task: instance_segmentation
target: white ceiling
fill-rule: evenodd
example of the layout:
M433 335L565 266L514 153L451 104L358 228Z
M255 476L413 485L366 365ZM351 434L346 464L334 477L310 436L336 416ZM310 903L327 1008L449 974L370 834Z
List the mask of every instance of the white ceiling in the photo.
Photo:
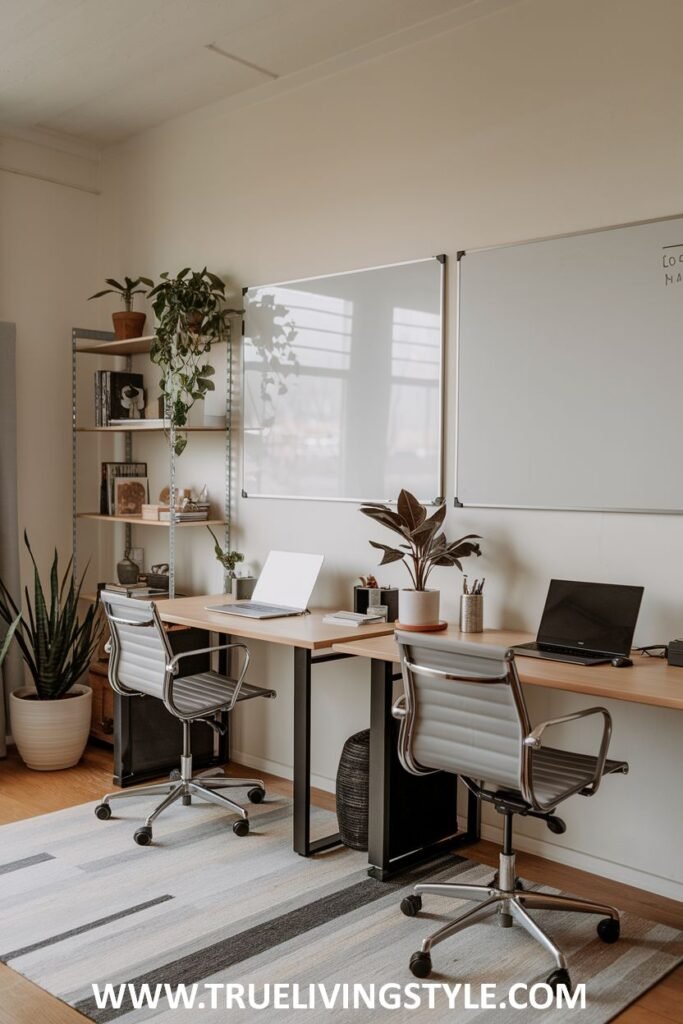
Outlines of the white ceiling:
M221 98L242 95L270 81L310 69L330 59L463 8L478 8L487 0L0 0L0 125L7 130L32 130L100 145L112 144L161 122Z

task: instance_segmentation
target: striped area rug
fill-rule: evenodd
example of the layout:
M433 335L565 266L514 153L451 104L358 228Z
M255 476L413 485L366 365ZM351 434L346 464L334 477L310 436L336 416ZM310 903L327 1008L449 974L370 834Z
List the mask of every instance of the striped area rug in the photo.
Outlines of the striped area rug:
M271 799L252 810L252 832L246 839L233 836L230 817L210 805L174 806L155 825L155 846L143 849L133 844L132 833L150 804L128 800L115 811L123 816L104 823L94 817L92 803L0 827L0 960L96 1022L175 1024L266 1021L361 1022L380 1019L400 1023L427 1021L431 1024L524 1021L532 1017L556 1024L580 1018L583 1024L604 1024L681 960L683 933L630 915L623 916L621 941L609 947L596 938L593 918L540 912L537 916L567 953L574 983L586 983L586 1009L519 1010L466 1007L463 991L452 1009L443 990L420 989L420 1008L367 1008L358 992L382 991L389 1002L403 984L417 983L408 970L408 960L423 936L460 908L457 901L428 897L421 917L408 919L397 909L401 897L419 877L486 882L492 869L452 856L385 884L367 877L365 855L342 849L309 860L297 856L291 850L291 809L288 801ZM470 1004L482 983L497 982L497 996L514 983L543 981L552 967L546 954L518 929L502 930L491 920L448 940L434 950L433 984L470 983ZM134 1007L127 995L119 1008L97 1008L92 983L164 985L197 985L201 996L211 984L241 984L256 1003L271 1000L267 1008L226 1009L222 994L215 990L216 1006L171 1009L163 994L156 1009ZM316 809L313 815L313 834L330 831L332 815ZM281 982L297 986L277 1009L273 987ZM326 1009L320 992L337 999L335 1009Z

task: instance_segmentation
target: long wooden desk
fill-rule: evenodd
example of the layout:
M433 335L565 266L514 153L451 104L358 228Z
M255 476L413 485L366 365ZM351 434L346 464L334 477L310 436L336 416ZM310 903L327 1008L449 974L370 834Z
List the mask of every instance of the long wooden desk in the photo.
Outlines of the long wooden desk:
M455 781L444 776L428 776L419 780L403 772L396 757L391 706L394 671L390 665L382 666L371 678L371 770L370 803L371 843L370 857L371 873L383 878L407 864L440 851L478 838L478 816L470 816L466 833L458 833L455 799ZM358 651L332 650L335 645L371 641L393 632L393 625L384 623L359 627L346 627L325 624L323 618L329 611L316 609L305 615L263 620L206 611L206 605L231 603L231 597L224 595L210 595L159 601L157 605L162 621L195 627L236 638L279 644L293 649L294 705L294 759L293 846L297 853L307 856L332 848L341 842L338 833L312 841L310 835L311 695L312 669L319 664L353 656ZM405 821L425 820L423 840L416 851L413 827L405 830L390 824L390 806L401 801Z
M634 667L617 669L611 665L583 666L532 658L518 657L516 663L519 676L522 683L599 697L683 710L683 668L669 666L665 659L655 658L633 653ZM363 637L334 644L332 650L369 658L382 664L399 664L398 648L393 636L386 634L380 638L370 640ZM479 634L462 634L456 627L450 627L436 636L506 646L525 642L533 638L530 634L504 630L487 630Z

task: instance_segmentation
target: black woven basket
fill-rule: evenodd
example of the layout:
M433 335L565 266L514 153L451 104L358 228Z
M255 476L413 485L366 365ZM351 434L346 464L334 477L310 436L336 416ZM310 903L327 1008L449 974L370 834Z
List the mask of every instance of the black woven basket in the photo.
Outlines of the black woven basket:
M336 781L336 805L340 836L344 845L353 849L364 851L368 849L369 766L369 749L370 733L368 729L353 735L346 740L341 754Z

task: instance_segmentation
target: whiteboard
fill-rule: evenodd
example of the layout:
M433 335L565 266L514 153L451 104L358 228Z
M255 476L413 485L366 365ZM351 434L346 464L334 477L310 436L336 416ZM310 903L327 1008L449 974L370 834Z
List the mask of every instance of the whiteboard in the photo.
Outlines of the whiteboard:
M246 289L244 295L243 382L243 496L389 501L396 500L402 486L429 503L442 496L443 372L443 293L445 256L425 260Z
M459 265L458 361L459 367L456 460L456 503L477 506L671 512L683 512L683 475L679 468L683 431L683 217L462 254Z

